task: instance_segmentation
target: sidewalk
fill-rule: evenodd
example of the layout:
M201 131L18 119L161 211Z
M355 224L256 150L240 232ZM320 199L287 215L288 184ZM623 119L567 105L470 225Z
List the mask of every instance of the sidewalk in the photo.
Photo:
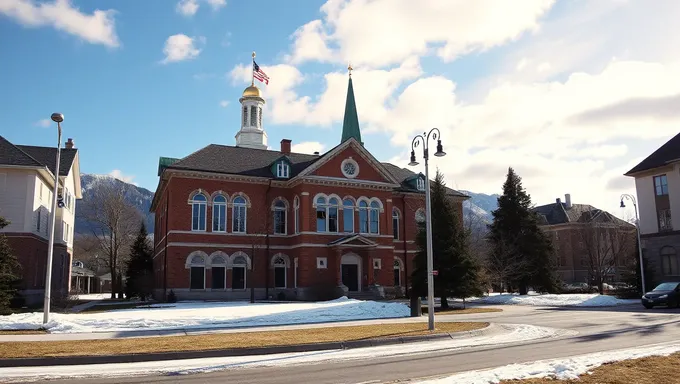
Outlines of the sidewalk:
M25 335L0 335L0 342L50 341L87 340L125 338L148 337L180 336L217 333L237 333L271 331L350 326L363 325L373 325L418 322L427 322L427 314L420 317L411 317L387 319L360 320L317 323L297 324L250 327L208 328L194 328L166 330L156 330L142 329L136 331L80 333L65 333ZM465 321L463 315L437 315L438 321Z

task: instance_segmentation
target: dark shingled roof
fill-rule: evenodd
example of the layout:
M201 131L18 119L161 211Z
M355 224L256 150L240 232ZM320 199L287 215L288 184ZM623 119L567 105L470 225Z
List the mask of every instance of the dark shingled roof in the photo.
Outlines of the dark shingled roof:
M284 154L278 151L212 144L211 144L167 166L168 169L189 170L249 176L272 178L271 165L278 159L285 156L291 163L291 179L315 162L327 155L330 151L322 156L297 153ZM389 163L381 163L401 184L399 191L421 193L405 181L409 178L416 175L416 173ZM453 189L447 188L450 196L469 197Z
M632 226L632 224L620 219L613 215L587 204L572 204L571 208L567 208L567 203L556 203L539 206L532 209L539 214L539 225L551 225L571 223L588 223L593 220L599 223L610 223L618 225L628 225Z
M291 163L291 177L295 176L321 157L317 155L313 155L294 153L287 154L277 151L256 149L223 145L211 144L168 166L168 168L200 171L261 177L272 177L270 168L273 162L285 155Z
M18 145L13 144L0 135L0 165L27 166L39 167L46 166L54 174L56 166L56 157L57 147L45 147ZM77 149L68 149L62 148L60 162L60 176L67 176L77 153Z
M664 166L670 162L675 161L680 159L680 134L677 134L663 145L624 175L628 176L640 172Z

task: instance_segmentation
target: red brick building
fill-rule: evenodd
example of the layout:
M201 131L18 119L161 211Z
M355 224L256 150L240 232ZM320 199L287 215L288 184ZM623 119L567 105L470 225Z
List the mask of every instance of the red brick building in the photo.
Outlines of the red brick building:
M236 135L236 146L211 144L181 159L161 158L159 162L159 184L151 207L156 219L154 247L155 295L161 299L171 290L181 299L247 299L253 291L256 298L314 299L331 290L357 296L381 296L405 293L408 283L415 247L416 220L424 220L424 175L378 160L362 145L351 77L350 77L341 142L326 153L311 155L291 152L291 140L283 139L278 150L267 150L267 136L262 126L262 108L265 102L258 88L252 85L243 91L241 128ZM453 190L448 191L460 211L467 196Z

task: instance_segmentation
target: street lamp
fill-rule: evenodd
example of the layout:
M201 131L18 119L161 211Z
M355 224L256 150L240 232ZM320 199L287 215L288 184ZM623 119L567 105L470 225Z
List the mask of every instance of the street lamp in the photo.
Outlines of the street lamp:
M629 194L622 194L621 197L620 207L625 209L624 199L628 199L632 201L634 207L635 213L636 223L637 237L639 258L641 279L641 283L642 295L646 294L645 284L645 280L643 259L643 255L640 236L640 228L637 207L636 201L635 197Z
M428 164L429 156L429 147L428 143L430 139L437 140L437 150L434 156L441 157L445 155L441 142L439 138L441 136L440 132L437 128L433 128L429 133L423 133L423 135L417 135L413 140L409 166L415 166L419 164L416 160L415 150L421 141L423 144L423 157L425 161L425 173L426 179L425 183L426 205L426 227L427 249L427 274L428 296L428 329L434 332L434 292L433 269L432 231L431 214L431 207L430 184Z
M51 116L51 120L57 123L58 131L58 136L56 162L54 177L54 188L52 200L52 205L49 231L48 252L46 270L46 278L44 300L44 313L43 324L48 323L49 319L50 306L51 286L52 268L54 245L54 240L58 192L59 182L60 155L61 137L61 132L62 134L60 123L64 121L64 115L60 113L53 113Z

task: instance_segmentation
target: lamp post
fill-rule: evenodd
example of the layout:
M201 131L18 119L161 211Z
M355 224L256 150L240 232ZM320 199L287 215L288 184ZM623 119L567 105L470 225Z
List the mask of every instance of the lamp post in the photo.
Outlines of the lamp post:
M646 288L645 280L643 259L643 255L640 236L640 229L639 220L636 201L635 197L629 194L622 194L621 197L620 207L625 209L624 199L628 199L632 201L634 207L636 222L636 226L638 247L641 281L641 285L642 295L646 294Z
M51 116L51 120L57 123L58 131L58 136L56 162L54 177L54 188L52 200L52 205L49 229L48 254L47 258L44 301L44 312L43 325L49 322L50 307L51 285L54 242L56 215L59 181L60 156L61 134L62 133L60 123L64 121L64 116L60 113L53 113Z
M422 141L423 147L423 156L425 163L425 174L426 178L425 183L426 205L426 228L427 250L427 274L428 296L428 329L434 332L434 292L433 269L432 229L431 216L431 207L430 184L428 164L429 156L429 139L437 140L437 150L434 156L441 157L446 154L443 150L440 138L440 131L436 128L432 128L429 133L424 133L415 137L412 142L412 148L409 166L414 166L419 164L416 160L415 149Z

